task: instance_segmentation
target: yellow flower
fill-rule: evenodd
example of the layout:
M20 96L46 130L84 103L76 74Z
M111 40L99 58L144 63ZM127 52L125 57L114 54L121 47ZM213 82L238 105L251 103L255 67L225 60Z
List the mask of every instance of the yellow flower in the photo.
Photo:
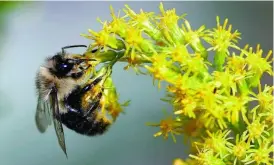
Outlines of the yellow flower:
M230 74L228 69L227 68L224 72L214 71L212 74L214 78L214 83L215 81L216 86L218 86L222 88L220 94L224 93L226 95L230 95L230 90L232 90L232 95L236 95L235 94L237 91L237 82L245 77L240 77L240 78L235 76L235 75L231 73Z
M115 122L120 113L123 113L123 110L121 104L117 101L119 100L118 95L116 91L116 89L110 76L111 75L106 75L98 86L100 87L96 88L92 88L95 90L91 93L99 92L103 90L103 94L99 104L100 104L101 110L99 118L100 117L108 117L109 114L111 118L112 116L112 121ZM101 75L105 68L103 67L99 73Z
M176 159L173 161L173 165L189 165L181 159Z
M184 134L190 137L191 138L195 137L199 137L201 134L202 130L201 130L203 127L203 123L198 119L191 119L189 120L185 122L184 122L183 126L183 130Z
M194 159L188 159L184 160L177 158L179 159L175 159L173 162L173 165L197 165L198 162Z
M246 75L246 71L245 69L247 65L245 58L244 59L243 54L242 52L239 56L237 55L233 52L231 57L227 57L227 68L229 68L229 70L235 74L244 75Z
M228 50L229 46L230 47L237 49L240 49L235 45L238 41L236 40L240 39L240 34L236 29L236 31L232 33L231 31L232 29L232 25L229 25L227 30L228 19L225 19L224 24L222 25L220 25L220 20L218 15L216 18L217 24L217 28L214 28L213 31L209 31L206 38L205 36L204 38L212 47L208 49L209 51L212 50L220 52L224 52L228 54L230 54L230 52Z
M177 25L177 23L180 18L176 13L176 9L174 8L170 10L166 10L166 12L163 5L163 3L160 3L160 4L159 8L161 13L161 17L159 18L161 22L161 24L162 22L165 26L170 27Z
M129 24L130 22L131 26L136 27L139 29L141 29L146 33L153 39L157 41L162 39L161 38L160 35L161 35L160 30L156 28L154 24L152 24L151 19L152 21L154 17L154 13L152 12L144 12L141 8L139 14L135 13L128 5L125 5L126 9L124 9L124 11L126 14L127 17L128 15L131 19L129 20Z
M213 150L216 153L220 154L221 159L222 158L226 158L225 157L232 152L232 146L233 146L231 142L229 142L230 139L234 139L231 137L229 137L229 135L231 131L230 130L226 130L224 131L219 131L212 133L211 134L208 130L207 132L209 136L210 137L205 138L205 140L204 144L203 144L205 148L209 148Z
M236 157L233 164L235 165L237 164L237 160L241 160L239 161L246 159L246 155L248 150L253 146L251 145L247 142L246 142L248 138L248 136L246 132L241 135L237 134L236 137L236 142L234 146L233 147L233 155Z
M270 50L265 58L262 57L263 51L260 47L259 43L256 48L256 52L253 52L252 46L251 48L250 46L249 51L243 50L242 49L243 53L248 57L246 57L246 61L248 65L248 69L254 71L258 74L261 74L266 71L267 72L271 75L273 74L273 71L271 65L272 60L270 61L268 61L268 60L272 54L272 50L271 52Z
M161 120L159 124L152 124L148 123L147 125L151 126L155 126L160 128L160 131L154 134L154 137L163 136L164 139L168 139L169 133L175 143L176 141L175 135L177 135L181 134L183 130L182 131L182 126L180 122L180 121L175 120L172 116L167 116L166 118Z
M158 24L159 27L165 40L169 42L169 44L174 45L181 45L179 44L183 41L183 37L182 32L178 25L178 21L180 18L177 14L176 16L176 11L175 9L167 10L165 11L162 3L160 3L159 10L160 8L161 15L157 18L161 21ZM181 16L181 18L183 17L185 16Z
M258 94L254 94L253 92L251 93L255 98L255 100L257 100L259 104L259 106L258 107L260 112L264 112L273 110L273 97L272 93L274 88L273 86L271 87L265 84L263 92L261 89L261 84L257 85L259 86L258 89L259 89Z
M205 110L202 114L199 119L204 122L205 127L209 129L218 128L222 130L226 128L227 128L227 123L225 121L226 114L224 109L225 108L221 106L216 104L213 104L212 108L208 109Z
M213 150L212 149L204 148L200 150L198 148L198 155L189 155L190 157L195 159L196 161L197 159L197 165L226 165L226 164L223 160L222 158L219 158L219 154L214 154Z
M272 127L274 123L273 108L273 94L272 94L274 87L272 86L265 85L263 90L262 92L261 85L259 82L258 88L258 92L256 95L254 92L250 92L251 94L258 103L258 105L252 109L254 110L252 111L257 111L259 116L266 122L266 124Z
M126 35L125 40L128 45L134 47L139 48L139 44L144 40L141 34L141 30L133 27L134 26L129 26L127 30L126 28Z
M206 50L210 51L212 50L217 52L216 53L214 56L214 68L218 71L222 71L223 67L223 65L228 54L229 55L230 55L230 51L228 50L231 46L231 48L239 49L237 45L236 47L237 39L240 39L240 34L237 30L233 33L231 32L232 28L232 25L229 25L228 30L227 27L228 19L225 19L223 26L220 25L219 17L217 16L216 21L217 19L217 28L208 31L207 36L204 37L204 40L209 43L212 47L211 47Z
M244 132L248 132L248 137L249 137L248 141L252 141L253 142L258 139L261 138L265 140L266 141L267 141L267 137L270 135L265 129L267 128L267 124L266 126L265 121L261 121L261 117L256 115L258 114L255 112L257 111L253 111L253 115L252 122L246 121L247 126L247 130Z
M113 101L112 103L111 101L108 107L108 112L111 116L114 122L115 122L117 118L120 114L124 112L121 106L117 101L115 102Z
M126 37L125 36L126 31L127 27L127 23L125 19L124 20L125 16L124 17L120 17L120 11L118 12L118 16L116 16L112 7L111 5L110 7L111 14L112 18L112 21L107 25L109 30L114 33L118 35L122 38Z
M151 59L152 65L150 66L146 65L144 66L151 74L152 72L153 78L154 76L153 83L155 80L159 80L158 84L158 88L160 88L160 84L162 80L164 80L170 83L171 83L175 82L180 74L173 70L172 67L172 63L169 61L167 61L167 56L164 54L155 54L155 55L151 57Z
M197 107L197 103L195 99L196 98L190 97L192 96L187 96L187 97L180 100L178 109L177 110L176 109L174 114L178 115L181 114L185 114L183 115L187 116L191 118L195 118L196 117L195 112L195 111Z
M196 90L199 86L199 84L197 78L193 77L192 78L188 77L188 74L186 74L182 76L178 76L177 81L173 81L173 85L168 86L167 89L170 94L172 94L168 96L172 97L171 102L173 104L175 111L174 113L177 115L183 115L187 116L191 118L196 118L196 112L198 109L200 104L199 103L200 98L199 98Z
M167 55L170 55L172 59L173 62L179 62L181 64L185 64L187 60L191 60L191 56L188 51L186 46L184 45L178 45L174 47L165 47L161 49L163 49L162 52L163 53Z
M142 35L142 30L136 27L130 26L128 26L126 30L125 37L124 39L126 48L125 56L129 56L132 59L136 58L135 57L136 51L138 52L142 52L146 54L147 55L152 53L156 53L156 51L154 49L152 43L151 45L151 41L144 39Z
M139 70L142 66L148 71L144 74L152 75L153 81L158 80L158 88L163 81L168 83L166 98L173 108L172 115L165 117L158 123L148 125L158 127L159 131L155 133L154 137L162 136L166 140L170 135L175 143L175 135L189 135L192 148L196 144L197 150L191 152L190 159L176 159L173 165L203 165L248 164L252 163L269 165L273 162L271 152L273 148L273 140L271 132L273 128L274 119L273 114L273 87L266 86L262 91L260 81L263 73L268 72L272 77L273 73L270 57L272 50L263 59L263 52L258 44L256 52L247 46L240 50L237 44L241 34L236 30L232 30L232 25L228 25L228 19L221 25L217 16L217 28L208 31L204 25L196 29L192 28L189 21L185 20L182 16L178 16L175 9L165 10L163 4L159 5L160 13L158 17L151 12L146 12L141 9L139 13L135 12L125 4L125 16L121 17L119 12L117 17L111 7L112 22L101 22L104 28L98 32L90 30L86 37L94 40L87 52L92 48L97 47L106 49L95 53L89 53L89 57L97 60L91 64L100 64L110 61L111 64L118 56L120 61L127 63L126 69L132 66L136 73L143 73ZM123 111L124 105L119 103L119 97L110 77L103 84L93 88L92 93L98 93L103 89L104 93L100 101L101 111L98 111L98 118L110 122L114 121ZM210 51L215 51L213 64L209 63L207 56ZM252 109L249 108L249 103L255 100L259 104ZM201 40L204 40L211 45L206 49ZM250 91L259 84L258 93ZM178 21L184 21L182 27L178 27ZM213 74L207 65L213 66ZM231 51L231 48L240 52L239 54ZM114 120L107 120L107 114ZM87 99L92 97L94 95L86 95Z
M186 20L185 20L183 25L182 23L182 31L184 38L185 44L190 44L191 48L197 53L201 53L201 56L205 59L207 59L208 53L206 50L206 49L201 42L200 38L205 36L206 32L205 34L206 31L204 31L205 29L205 25L201 26L198 30L194 31L192 29L190 23Z
M186 70L190 72L194 73L194 75L202 75L203 73L208 72L207 69L208 69L206 64L210 64L209 63L204 61L204 58L201 57L200 54L197 54L197 55L191 58L187 59L185 59L185 65L184 63L182 67L184 71L185 70Z
M253 49L254 48L250 47L248 52L246 49L248 49L248 46L245 47L247 48L241 51L247 56L246 59L246 60L248 67L247 69L252 73L252 78L251 76L248 80L250 86L252 87L256 87L260 82L261 76L262 76L264 72L266 72L270 75L273 75L273 70L271 64L273 62L273 58L272 60L269 60L269 59L272 54L272 50L268 52L267 56L264 58L262 57L263 51L260 47L260 45L258 44L256 49L256 53L255 50L253 53Z
M248 102L251 101L251 98L244 96L229 96L224 99L224 105L227 116L226 117L230 123L231 122L234 125L238 123L240 118L244 118L242 119L247 120L246 114L247 110L246 107Z
M94 40L94 43L90 44L90 49L97 47L100 49L102 46L104 49L104 51L107 51L107 48L108 46L114 49L118 49L118 41L115 35L114 34L112 35L111 36L110 31L105 28L100 31L101 32L96 32L90 29L87 31L91 34L90 35L82 34L82 36L86 37L86 38ZM106 26L106 23L103 25Z
M258 148L253 148L248 150L247 153L249 154L245 160L242 161L246 163L244 164L250 164L254 162L257 164L273 165L273 155L274 145L271 143L273 142L265 141L258 140Z

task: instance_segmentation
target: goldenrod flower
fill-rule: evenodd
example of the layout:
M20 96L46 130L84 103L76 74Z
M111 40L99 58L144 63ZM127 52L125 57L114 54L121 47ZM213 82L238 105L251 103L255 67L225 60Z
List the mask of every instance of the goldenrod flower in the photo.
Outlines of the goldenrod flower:
M225 59L230 53L228 49L228 48L232 47L231 48L239 49L237 45L236 47L237 40L240 39L240 34L236 29L236 31L232 33L231 31L232 29L232 25L229 25L228 29L227 30L228 19L225 19L223 26L220 25L220 21L218 15L216 18L217 24L217 28L214 28L211 32L209 29L207 36L204 37L204 40L208 42L212 47L207 49L209 51L213 50L217 52L216 53L214 56L214 68L215 66L216 70L221 71L223 68L223 64L225 63Z
M151 21L151 18L153 18L154 14L153 12L144 12L141 8L139 14L135 13L128 5L125 5L126 9L124 9L124 11L126 14L126 16L130 17L130 21L128 22L134 27L138 27L136 28L141 29L146 33L153 39L157 41L161 41L161 33L158 28L155 27Z
M254 92L250 93L255 97L255 100L257 100L259 104L258 107L257 107L260 112L265 112L273 110L273 97L272 93L274 88L273 86L271 87L266 84L265 85L263 90L262 92L261 85L262 84L257 85L259 86L258 89L259 89L258 94L252 93Z
M200 150L197 151L200 152L196 155L189 154L191 155L189 155L190 157L195 159L196 161L197 159L197 164L200 165L226 165L226 164L223 160L223 159L219 157L219 154L215 154L213 150L212 149L204 148Z
M228 57L227 58L227 69L228 67L230 71L234 74L244 75L246 74L246 70L247 62L245 58L243 57L243 53L239 54L241 55L236 55L234 51L232 54L232 56Z
M196 116L195 111L197 107L198 106L196 101L194 97L188 96L185 98L181 99L178 105L179 105L178 109L177 110L176 109L174 114L178 115L180 114L184 114L184 115L189 117L191 118L195 118Z
M180 76L178 77L176 81L173 81L174 84L172 86L168 86L167 90L174 95L168 95L172 97L172 101L171 102L175 108L174 113L178 115L182 114L191 118L196 118L196 116L195 111L199 109L199 101L200 99L197 94L197 91L194 90L199 87L199 83L195 77L189 78L187 73L186 75Z
M116 49L119 47L117 46L118 40L114 34L112 35L111 36L110 31L105 28L99 32L96 32L90 29L87 31L91 34L88 34L90 35L84 34L81 35L87 38L96 41L90 45L90 49L93 49L95 47L104 48L105 52L106 51L108 46L112 48ZM104 25L106 28L106 23L105 21Z
M186 63L182 65L184 69L185 70L189 72L191 72L195 74L196 75L203 75L203 73L207 72L207 68L208 69L206 64L209 64L207 63L206 63L202 57L198 54L197 55L197 56L191 58L186 60L185 62Z
M173 165L196 165L199 163L194 159L188 159L184 160L177 158L179 159L175 159L173 162Z
M232 28L232 25L229 25L227 30L228 19L225 19L224 24L222 25L220 25L220 19L218 15L216 18L217 24L217 28L215 28L211 31L208 31L207 37L204 37L204 38L212 47L208 49L209 51L212 50L219 52L225 52L226 54L230 54L230 52L228 50L229 47L237 49L240 49L235 45L238 43L238 39L240 39L240 34L237 30L233 32L231 32Z
M208 129L218 128L222 130L226 128L227 128L227 124L225 120L226 116L226 115L225 111L223 107L216 105L218 104L213 104L215 105L210 109L206 109L202 115L201 114L200 120L204 122L205 127Z
M113 101L112 103L111 101L108 107L108 112L111 116L114 122L115 120L116 122L117 117L122 113L124 112L121 106L117 101L115 102Z
M191 60L191 56L188 51L186 46L184 45L178 45L174 47L166 47L162 48L162 51L163 53L168 55L171 56L172 61L175 62L179 62L181 64L185 64L187 60Z
M205 142L206 143L202 144L205 148L209 148L213 150L216 153L220 154L221 159L222 158L226 158L225 157L232 152L232 146L233 146L231 142L229 142L230 139L234 139L231 137L229 137L229 135L231 131L227 130L223 131L218 131L214 133L210 133L208 130L207 132L209 136L210 137L205 138Z
M248 136L246 132L244 133L240 136L238 133L236 136L236 141L234 146L233 147L233 154L235 157L235 159L233 165L236 165L237 163L237 161L247 160L246 156L247 152L247 151L253 146L248 143L250 142L247 142Z
M88 95L87 97L95 99L97 98L93 98L98 95L95 93L98 93L102 92L102 97L100 98L100 102L99 102L101 110L99 113L98 119L99 118L103 118L109 121L111 120L107 119L107 118L109 114L112 118L112 121L110 122L115 122L117 117L119 116L119 114L123 112L122 106L119 102L119 98L116 89L110 76L110 72L107 67L103 67L96 73L96 77L100 76L104 76L102 77L102 81L92 88L93 91L91 93L95 94L93 95ZM95 78L94 78L89 81L94 81Z
M114 10L112 7L113 6L110 6L110 10L112 19L112 21L107 24L107 28L110 29L108 30L118 35L122 38L126 37L125 36L126 30L128 25L127 24L127 23L125 19L125 15L124 17L120 17L120 11L118 12L118 16L115 15Z
M241 34L236 30L232 30L232 25L228 25L228 18L221 26L219 17L216 18L217 28L209 29L202 25L197 29L193 29L189 21L182 16L178 16L175 9L165 10L163 4L159 4L160 13L157 17L153 12L146 12L141 9L139 13L132 10L129 6L125 4L125 16L116 16L112 7L110 8L112 18L110 22L99 20L104 27L98 33L89 29L90 35L85 35L94 41L84 56L97 60L90 63L94 67L100 64L107 65L108 60L112 63L117 61L126 62L125 70L132 66L135 72L153 76L153 85L157 79L159 87L161 82L167 82L165 101L172 105L172 115L166 117L156 124L149 124L160 128L159 132L155 133L155 137L162 136L165 140L171 135L176 143L175 135L186 135L190 137L190 141L192 148L196 143L197 150L191 150L190 159L174 161L174 165L200 165L226 165L249 164L254 163L267 165L271 163L270 155L273 144L272 131L274 122L273 111L273 86L266 85L262 90L261 83L261 77L266 72L273 76L271 51L264 57L259 44L255 51L247 45L242 49L237 45ZM119 98L109 74L105 84L93 89L93 93L99 93L101 88L105 92L100 101L100 106L103 113L98 116L105 119L108 114L114 121L123 111L124 104L119 103ZM213 65L208 61L207 56L211 50L214 55ZM101 50L94 53L89 52L93 47L97 47ZM253 92L253 87L258 87L258 93ZM201 44L203 39L207 42L209 46ZM178 26L178 21L183 21L182 26ZM250 108L253 103L257 103L254 108ZM139 69L146 69L145 73ZM102 52L101 48L106 48Z
M200 38L204 37L206 33L205 29L205 25L202 26L195 31L192 30L190 23L186 20L185 20L183 25L182 23L182 31L184 38L184 43L186 44L190 44L191 48L193 48L194 51L198 53L201 53L201 56L205 59L207 59L208 53L205 48L201 42Z
M216 86L220 86L217 88L223 88L220 91L226 95L230 95L230 88L232 91L232 93L234 96L237 91L237 82L239 79L239 78L229 72L227 68L224 72L216 71L215 70L212 74L214 78L214 83L215 81Z
M247 118L246 114L247 110L246 107L248 102L252 99L246 96L229 96L224 99L224 105L223 105L225 109L227 115L226 117L231 124L236 125L234 124L238 123L240 118L244 118L242 119L247 120Z
M182 126L180 122L175 120L174 119L171 115L169 117L168 115L165 119L161 120L159 124L146 124L150 126L155 126L160 128L160 131L154 134L154 137L163 136L164 139L168 139L169 133L175 143L176 141L175 135L177 135L181 133L182 131Z
M180 18L177 14L176 16L176 11L175 9L167 10L165 11L162 3L161 2L159 7L161 14L158 18L160 21L159 20L158 25L161 31L163 36L167 42L171 45L179 45L182 41L183 43L183 37L182 32L178 25L178 21ZM185 16L181 16L182 19Z
M258 112L258 115L265 121L267 125L273 127L274 122L273 107L273 97L272 93L274 88L272 85L272 87L267 85L265 85L263 91L261 85L259 82L258 88L258 92L256 95L254 92L250 92L251 94L258 103L258 105L257 106L253 108L253 112L254 111Z
M140 10L140 14L136 14L128 5L125 5L126 9L124 9L125 14L131 18L131 22L133 26L139 25L139 26L143 27L150 28L151 24L150 19L154 14L153 12L147 12L149 13L144 12L141 8Z
M203 123L198 119L191 119L187 121L184 121L183 126L183 133L187 136L191 138L198 137L200 136L203 131L202 132L203 127Z
M248 69L252 70L259 74L261 74L266 71L267 72L270 74L274 73L273 72L270 64L272 61L268 61L268 60L272 54L272 50L271 52L270 50L265 58L262 57L263 51L260 47L259 43L256 48L256 52L251 51L253 50L251 46L249 49L249 51L242 50L243 52L247 57L246 56L246 61L248 65Z
M145 65L144 67L151 73L152 73L154 80L153 78L153 83L155 80L159 80L158 85L159 89L160 87L160 83L163 79L164 80L171 83L178 79L179 74L171 68L172 64L171 62L167 61L167 58L165 54L155 54L151 59L152 64L151 66Z
M176 159L173 161L173 165L189 165L181 159Z
M268 61L269 59L272 54L272 50L268 52L267 56L264 58L262 57L263 51L260 47L260 46L258 43L256 50L256 52L253 52L253 48L251 46L248 51L246 50L247 48L248 50L247 45L245 49L241 51L247 56L246 59L246 60L248 67L247 69L253 74L251 78L249 78L249 85L252 87L254 87L258 85L260 81L260 79L263 73L266 72L271 75L273 75L273 70L271 64L271 63L273 60Z
M255 112L257 111L253 111L253 115L252 122L246 121L247 126L247 130L249 139L248 140L252 142L253 142L257 139L262 138L264 140L268 139L267 138L270 134L265 130L267 126L264 121L261 121L261 117L256 115L258 114Z
M128 26L126 30L125 38L124 38L126 49L125 56L127 56L134 60L136 55L136 52L143 52L147 54L144 55L148 55L147 53L155 53L155 51L152 44L150 42L152 41L145 40L142 35L142 30L138 29L137 27L129 26Z
M254 163L259 164L272 165L273 163L273 155L274 145L269 141L263 141L259 139L258 142L258 147L250 149L247 151L248 155L246 159L242 161L246 164L250 164L254 162Z

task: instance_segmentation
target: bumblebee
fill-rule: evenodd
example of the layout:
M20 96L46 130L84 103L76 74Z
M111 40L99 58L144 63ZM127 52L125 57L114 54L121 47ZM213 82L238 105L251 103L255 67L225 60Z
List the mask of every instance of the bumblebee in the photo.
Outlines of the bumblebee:
M36 76L36 86L38 95L38 99L35 117L35 121L39 132L44 133L49 125L53 122L59 145L67 157L66 147L62 123L68 128L82 135L90 136L101 135L107 130L110 125L109 121L103 118L98 118L98 110L100 107L100 101L104 88L95 93L93 89L104 82L106 76L109 72L95 77L91 76L93 71L93 63L97 60L89 58L84 55L75 55L66 53L65 49L76 47L87 47L84 45L70 45L62 48L62 51L53 56L46 59L44 65L41 66ZM93 53L98 50L92 50Z

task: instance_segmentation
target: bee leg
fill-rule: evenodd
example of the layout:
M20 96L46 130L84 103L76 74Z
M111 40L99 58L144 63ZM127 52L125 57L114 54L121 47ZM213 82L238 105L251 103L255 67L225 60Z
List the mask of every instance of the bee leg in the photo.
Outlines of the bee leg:
M94 49L90 52L95 53L99 50L98 49Z
M102 76L99 77L95 79L95 80L83 87L82 91L82 95L83 94L89 91L90 90L102 80Z
M98 101L100 100L96 101L93 103L92 104L88 111L85 113L84 113L83 117L86 117L91 115L91 113L93 113L99 106L100 101Z
M89 106L88 110L84 113L84 112L82 109L80 112L82 115L86 117L86 116L90 115L93 111L97 109L99 105L101 97L102 97L102 93L101 92L96 96L96 100L92 102ZM80 93L78 94L78 98L81 98L81 96L86 95L84 94L88 92L102 80L102 76L100 76L90 83L86 85L82 88Z
M91 104L91 106L88 111L84 114L84 117L86 117L90 115L92 113L98 108L99 108L100 104L101 96L102 98L102 93L99 93L97 97L97 100Z

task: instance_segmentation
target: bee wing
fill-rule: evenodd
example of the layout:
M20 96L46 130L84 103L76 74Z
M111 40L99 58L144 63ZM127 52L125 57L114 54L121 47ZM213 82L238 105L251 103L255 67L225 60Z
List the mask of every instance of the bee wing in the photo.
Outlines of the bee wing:
M40 96L38 98L36 110L35 116L35 120L37 128L38 129L40 133L44 133L48 127L50 125L51 125L52 120L51 120L52 118L50 112L50 108L48 102L44 101Z
M56 134L58 139L59 145L65 154L67 158L67 156L66 147L63 128L61 121L60 123L60 120L56 120L60 118L59 110L58 99L56 90L52 90L55 91L51 93L52 111L53 116L54 114L53 119L53 121Z

